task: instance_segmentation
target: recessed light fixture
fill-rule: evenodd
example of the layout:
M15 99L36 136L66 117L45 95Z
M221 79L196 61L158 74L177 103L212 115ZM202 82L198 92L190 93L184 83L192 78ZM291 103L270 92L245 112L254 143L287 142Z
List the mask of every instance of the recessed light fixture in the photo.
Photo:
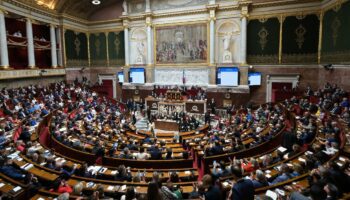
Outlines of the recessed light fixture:
M95 5L97 5L101 4L101 1L99 0L92 0L91 3Z

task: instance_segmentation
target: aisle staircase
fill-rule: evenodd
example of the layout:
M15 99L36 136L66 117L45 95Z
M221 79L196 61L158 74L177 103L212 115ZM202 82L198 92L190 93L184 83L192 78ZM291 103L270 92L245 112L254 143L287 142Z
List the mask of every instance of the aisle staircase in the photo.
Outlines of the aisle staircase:
M141 118L141 119L137 121L135 125L138 131L139 130L148 130L148 122L147 118Z

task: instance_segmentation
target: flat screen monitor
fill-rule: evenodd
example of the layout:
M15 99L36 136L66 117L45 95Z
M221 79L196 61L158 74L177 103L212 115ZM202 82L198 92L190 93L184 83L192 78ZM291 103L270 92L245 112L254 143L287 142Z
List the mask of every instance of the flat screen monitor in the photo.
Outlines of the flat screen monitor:
M122 72L118 72L117 77L118 75L118 81L119 83L123 83L124 81L124 73Z
M239 84L239 69L236 67L219 67L217 73L217 83L218 85L227 86L238 86Z
M248 75L248 84L251 86L260 86L261 84L261 72L249 72Z
M144 68L130 68L129 77L129 82L131 83L140 84L144 84L145 82L145 72Z

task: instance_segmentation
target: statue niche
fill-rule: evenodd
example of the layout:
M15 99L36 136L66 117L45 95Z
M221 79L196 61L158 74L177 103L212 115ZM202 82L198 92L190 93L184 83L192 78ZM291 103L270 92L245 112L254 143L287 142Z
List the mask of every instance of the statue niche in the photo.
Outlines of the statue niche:
M238 62L238 58L239 58L238 52L240 36L240 32L239 25L234 22L224 22L218 27L217 32L217 52L219 53L217 58L220 63L234 63Z
M132 31L131 38L131 59L133 60L133 64L141 64L141 65L146 63L145 61L147 54L147 50L146 46L147 42L147 35L145 30L141 28L139 28Z

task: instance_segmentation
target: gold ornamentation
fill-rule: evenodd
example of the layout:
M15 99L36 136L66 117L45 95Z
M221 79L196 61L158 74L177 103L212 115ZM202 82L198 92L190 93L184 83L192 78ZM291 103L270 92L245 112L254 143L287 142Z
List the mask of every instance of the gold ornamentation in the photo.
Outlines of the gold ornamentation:
M113 43L114 43L114 45L117 56L119 56L120 48L120 41L118 37L119 36L119 32L114 34L116 35L116 37Z
M306 30L302 25L301 23L297 29L296 27L295 33L297 36L296 41L299 49L302 49L302 47L304 43L305 39L304 35L305 35L307 31Z
M296 19L301 20L302 20L307 16L302 13L298 15L296 15Z
M312 64L317 63L317 53L308 53L304 54L283 54L282 59L282 63L293 64L303 63L308 64Z
M88 61L87 60L73 59L68 59L66 62L67 67L82 67L80 66L86 67L88 65Z
M78 57L80 53L80 47L81 43L78 37L76 37L74 41L75 46L75 50Z
M277 64L278 62L278 56L277 54L275 55L248 55L247 58L247 62L250 64Z
M337 1L337 2L333 8L332 9L336 12L337 12L341 9L342 3L341 1Z
M322 63L340 63L345 64L350 63L350 59L349 54L350 56L350 51L338 51L336 52L322 53L322 58L321 56Z
M269 34L266 28L264 27L262 27L260 31L258 33L259 39L260 37L259 43L261 47L262 50L264 50L268 41L267 38Z
M100 47L101 43L98 37L97 40L96 38L94 45L95 43L96 53L98 57L100 54Z
M267 22L268 18L267 18L263 17L265 18L260 18L258 19L260 23L264 23Z
M340 21L337 16L333 21L331 25L332 30L333 46L336 46L337 42L337 41L339 34L338 32L341 25L341 21Z

